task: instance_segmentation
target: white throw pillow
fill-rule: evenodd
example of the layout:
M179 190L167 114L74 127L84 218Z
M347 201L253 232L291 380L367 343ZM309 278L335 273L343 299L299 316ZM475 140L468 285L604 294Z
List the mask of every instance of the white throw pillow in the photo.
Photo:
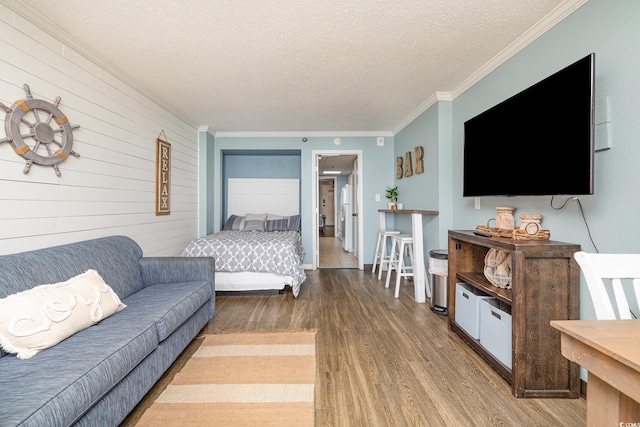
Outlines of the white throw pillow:
M75 333L92 325L126 307L112 289L95 270L89 270L62 283L41 285L0 299L0 345L7 353L16 353L19 359L30 358L42 350L53 346Z
M272 214L268 213L267 214L266 220L278 220L286 218L285 216Z

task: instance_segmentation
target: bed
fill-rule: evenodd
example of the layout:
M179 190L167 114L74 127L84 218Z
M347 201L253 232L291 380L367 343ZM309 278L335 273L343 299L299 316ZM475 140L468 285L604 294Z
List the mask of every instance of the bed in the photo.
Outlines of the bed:
M281 291L290 286L293 294L297 297L302 283L306 278L303 265L305 251L302 245L300 230L299 199L299 180L287 179L228 179L227 211L229 215L222 230L216 233L198 238L190 242L182 252L182 256L213 256L216 260L216 292L238 291Z

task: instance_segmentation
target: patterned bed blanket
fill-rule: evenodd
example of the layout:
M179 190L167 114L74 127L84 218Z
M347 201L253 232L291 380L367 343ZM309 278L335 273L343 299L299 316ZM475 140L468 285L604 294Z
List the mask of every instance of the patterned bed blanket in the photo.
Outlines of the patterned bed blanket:
M210 256L216 258L216 271L227 272L239 272L244 271L273 273L294 278L292 287L294 296L298 295L300 285L306 278L303 266L305 252L301 242L300 233L293 231L271 232L247 231L233 231L229 230L202 237L191 241L182 252L182 256L196 257L201 256Z

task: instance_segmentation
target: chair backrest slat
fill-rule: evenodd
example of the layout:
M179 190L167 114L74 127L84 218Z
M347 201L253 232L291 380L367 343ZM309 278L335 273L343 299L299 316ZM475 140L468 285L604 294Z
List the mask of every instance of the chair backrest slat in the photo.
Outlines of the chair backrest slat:
M632 280L636 301L640 301L640 254L597 254L582 252L577 252L574 256L580 267L585 279L594 307L597 319L632 319L629 303L623 287L623 280ZM611 281L612 292L618 315L614 311L613 304L604 281Z

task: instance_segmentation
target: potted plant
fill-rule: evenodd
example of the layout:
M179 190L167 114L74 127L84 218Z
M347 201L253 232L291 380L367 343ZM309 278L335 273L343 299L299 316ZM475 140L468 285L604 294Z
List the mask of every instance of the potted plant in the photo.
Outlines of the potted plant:
M388 205L389 209L395 210L398 196L398 188L399 187L396 186L392 187L387 187L386 192L386 198L390 200L389 201Z

